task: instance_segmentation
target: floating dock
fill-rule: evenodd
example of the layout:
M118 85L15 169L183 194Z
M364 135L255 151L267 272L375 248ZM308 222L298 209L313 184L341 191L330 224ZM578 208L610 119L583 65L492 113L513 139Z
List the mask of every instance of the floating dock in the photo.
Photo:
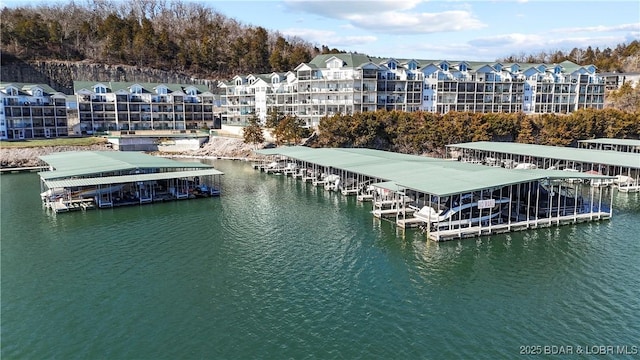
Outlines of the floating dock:
M296 169L300 179L311 179L314 185L324 185L325 189L357 196L358 201L372 201L372 216L394 222L401 228L418 227L424 230L430 240L440 241L579 222L609 219L613 213L611 206L613 193L609 194L606 189L587 186L584 181L605 181L615 178L607 175L555 170L512 170L454 161L365 149L314 149L298 146L261 150L256 152L268 156L268 160L253 167L265 170L265 164L272 164L270 168L276 168L276 164L285 164Z
M640 140L632 139L625 139L603 138L599 138L595 139L583 140L578 141L578 147L580 148L593 150L612 151L630 153L635 153L640 154Z
M516 143L479 141L475 142L447 145L450 157L463 162L478 163L489 166L511 169L538 169L561 170L576 173L585 173L609 176L609 179L588 179L591 186L600 187L612 186L623 192L632 192L640 190L640 152L603 151L601 147L597 149L576 148ZM608 143L633 147L639 140L624 140L608 139L597 141L591 140L588 144L601 144Z
M61 152L39 157L48 164L48 171L40 172L41 197L45 207L57 213L98 208L106 208L130 205L139 205L162 201L217 196L221 195L221 172L209 165L196 162L182 162L135 152L89 151L80 152Z

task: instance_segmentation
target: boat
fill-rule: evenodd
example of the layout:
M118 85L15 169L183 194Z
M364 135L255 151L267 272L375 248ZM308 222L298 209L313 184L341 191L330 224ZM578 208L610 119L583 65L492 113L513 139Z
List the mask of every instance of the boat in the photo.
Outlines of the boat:
M536 169L538 168L537 165L530 163L518 163L515 167L514 169Z
M426 223L430 226L431 231L436 231L454 229L479 225L487 225L501 222L502 211L502 207L508 205L510 199L506 197L481 196L477 193L471 193L449 199L441 199L439 205L424 206L418 211L413 214L414 217Z
M555 183L552 181L534 181L531 183L523 184L519 186L506 187L501 190L501 194L505 195L511 192L513 195L513 211L519 213L520 217L527 216L547 217L572 215L584 212L584 202L582 196L578 195L572 187L564 186L560 183Z
M636 192L640 191L640 187L632 177L624 175L617 175L613 182L615 184L619 191L626 192Z
M40 194L42 200L55 200L63 196L66 192L64 188L57 188L53 189L50 189Z
M341 179L339 175L334 174L330 174L328 175L327 175L323 178L325 191L326 190L333 191L337 191L339 188Z

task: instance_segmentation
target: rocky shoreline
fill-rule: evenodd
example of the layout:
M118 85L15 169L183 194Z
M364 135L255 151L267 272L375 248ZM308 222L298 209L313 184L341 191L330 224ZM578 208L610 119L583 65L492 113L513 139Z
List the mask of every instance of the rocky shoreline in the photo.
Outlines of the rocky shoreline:
M155 155L169 157L210 158L235 159L242 160L253 160L261 157L254 153L254 149L263 148L267 143L256 146L252 144L245 144L241 138L219 137L212 137L212 138L198 150L173 153L167 153L155 152L151 154ZM0 168L12 168L33 167L43 165L38 157L44 155L56 152L75 151L114 151L108 143L103 145L79 146L58 146L40 147L22 148L0 147Z

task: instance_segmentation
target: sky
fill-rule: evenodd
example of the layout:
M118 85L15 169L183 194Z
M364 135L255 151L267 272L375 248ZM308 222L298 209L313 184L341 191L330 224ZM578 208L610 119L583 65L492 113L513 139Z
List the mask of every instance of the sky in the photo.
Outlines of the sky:
M450 60L491 61L513 55L517 56L559 51L568 52L574 48L598 47L602 50L640 39L640 0L602 1L498 0L490 1L360 0L283 0L243 1L200 0L199 2L246 25L259 26L286 36L297 36L319 47L323 45L341 50L381 57ZM0 6L13 7L28 4L38 4L41 0L0 0ZM47 0L64 3L64 0Z

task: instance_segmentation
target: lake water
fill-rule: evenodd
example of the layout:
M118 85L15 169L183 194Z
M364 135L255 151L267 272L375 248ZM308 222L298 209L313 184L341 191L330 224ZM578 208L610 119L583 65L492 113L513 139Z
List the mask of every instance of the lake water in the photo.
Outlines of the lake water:
M218 160L210 161L224 173L223 197L54 215L41 207L37 173L1 175L1 359L286 359L314 359L513 358L525 352L573 351L594 355L639 352L640 338L640 195L616 194L614 217L610 220L440 243L430 242L417 230L403 231L370 215L371 205L290 178L253 171L249 163Z

